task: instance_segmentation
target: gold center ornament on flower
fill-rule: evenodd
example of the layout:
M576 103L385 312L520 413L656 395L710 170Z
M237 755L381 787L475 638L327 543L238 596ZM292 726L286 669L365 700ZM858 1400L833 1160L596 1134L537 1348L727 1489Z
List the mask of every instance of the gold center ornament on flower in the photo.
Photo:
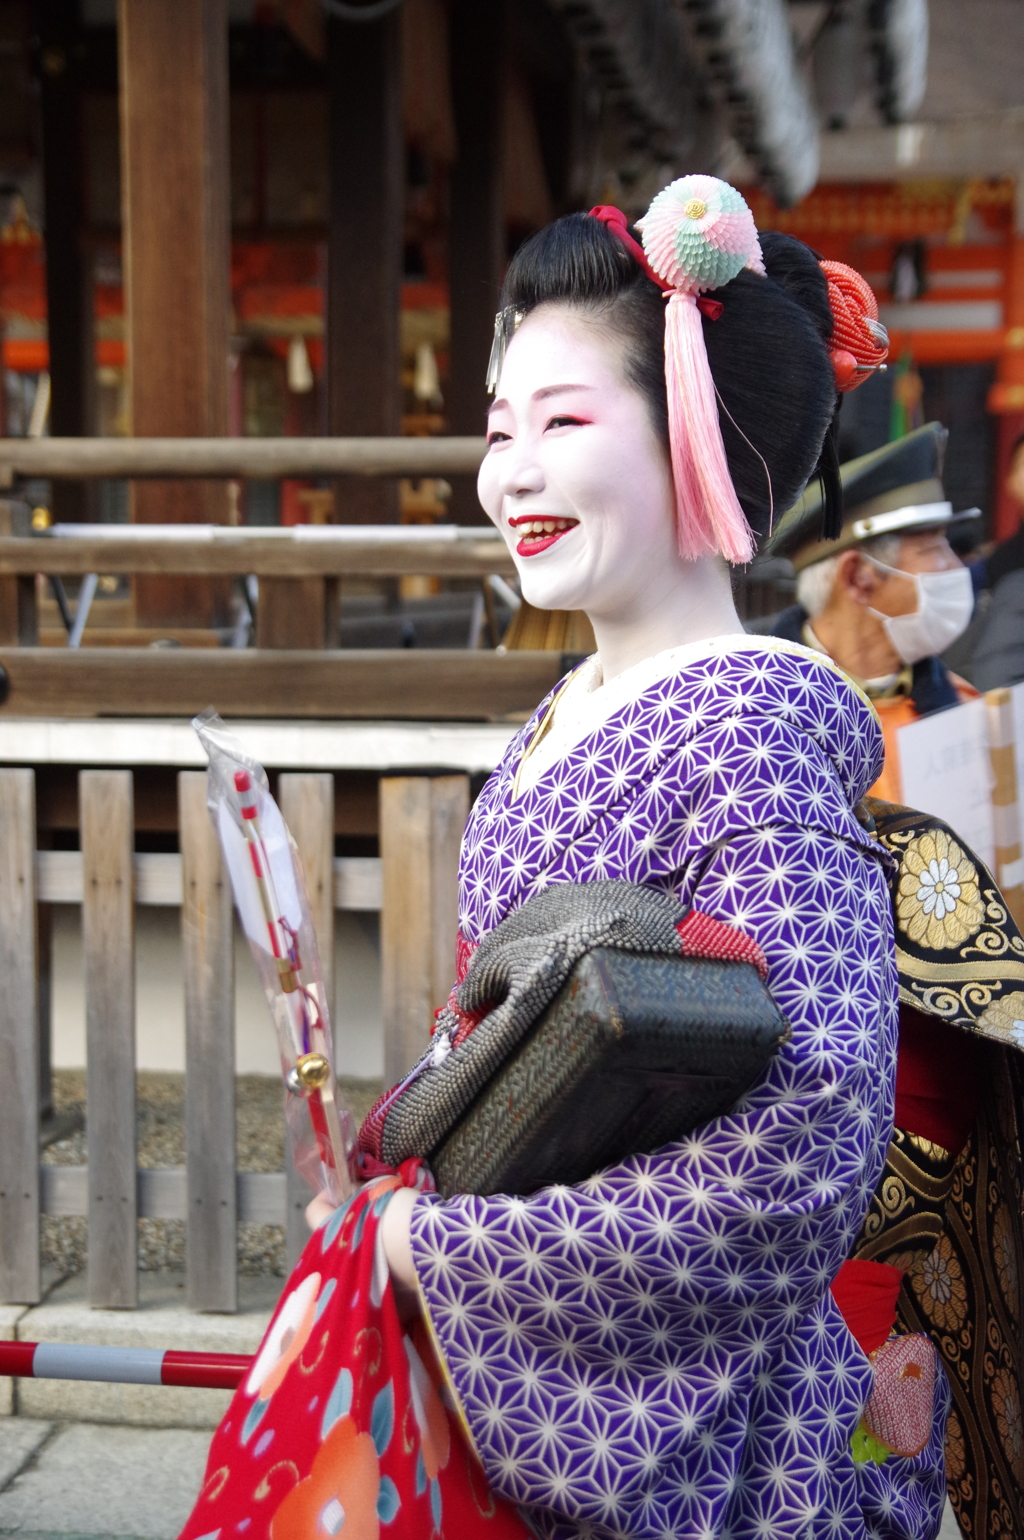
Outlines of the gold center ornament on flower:
M703 200L694 198L688 201L684 206L683 212L686 217L695 220L703 219L707 212L707 205Z
M900 927L912 941L932 949L941 950L961 944L978 931L984 921L984 909L980 895L976 869L957 843L942 830L935 828L914 841L905 849L896 905Z

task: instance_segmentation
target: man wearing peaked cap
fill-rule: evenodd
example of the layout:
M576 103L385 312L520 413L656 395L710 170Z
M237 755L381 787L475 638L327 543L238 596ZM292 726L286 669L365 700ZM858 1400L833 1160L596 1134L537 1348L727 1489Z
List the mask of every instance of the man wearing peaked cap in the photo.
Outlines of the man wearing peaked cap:
M865 689L879 712L886 744L886 764L871 794L898 803L901 799L895 731L919 717L974 697L975 690L945 669L938 656L964 632L974 611L971 578L946 538L951 524L979 516L977 508L955 514L940 480L947 431L934 422L895 442L841 466L845 519L838 539L819 541L822 505L820 488L812 486L780 522L765 548L765 555L790 558L798 575L797 604L777 617L773 633L826 653Z

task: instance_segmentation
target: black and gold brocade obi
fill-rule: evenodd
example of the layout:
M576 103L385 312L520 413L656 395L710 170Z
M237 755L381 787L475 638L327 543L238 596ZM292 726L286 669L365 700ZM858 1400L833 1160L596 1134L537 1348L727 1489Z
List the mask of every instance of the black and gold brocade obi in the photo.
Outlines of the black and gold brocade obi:
M909 809L868 798L877 837L900 863L891 875L900 999L900 1027L895 1129L884 1171L850 1258L897 1267L905 1274L897 1309L902 1330L928 1332L945 1364L953 1392L946 1447L949 1493L965 1536L1024 1540L1024 1355L1022 1349L1024 1258L1021 1139L1024 1115L1024 940L985 865L945 823Z

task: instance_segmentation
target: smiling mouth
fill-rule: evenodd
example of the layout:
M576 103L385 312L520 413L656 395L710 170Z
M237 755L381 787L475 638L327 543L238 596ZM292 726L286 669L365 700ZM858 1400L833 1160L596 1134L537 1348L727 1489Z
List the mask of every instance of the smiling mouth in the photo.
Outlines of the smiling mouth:
M525 557L535 555L549 548L560 538L578 525L578 520L573 519L543 518L522 518L509 521L511 526L520 536L516 549L518 555Z

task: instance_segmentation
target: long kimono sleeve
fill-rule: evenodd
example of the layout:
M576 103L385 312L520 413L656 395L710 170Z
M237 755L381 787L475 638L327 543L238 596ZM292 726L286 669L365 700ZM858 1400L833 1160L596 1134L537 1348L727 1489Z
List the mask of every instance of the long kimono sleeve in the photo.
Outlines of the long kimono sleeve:
M769 985L793 1032L763 1079L733 1113L650 1155L634 1157L574 1188L548 1188L527 1199L500 1196L421 1200L413 1213L413 1251L426 1309L487 1477L500 1493L528 1507L540 1532L551 1535L864 1535L848 1441L870 1391L871 1373L828 1294L878 1180L891 1127L896 993L889 903L881 864L856 843L823 831L783 825L748 829L710 849L681 886L685 900L755 937L769 959Z

